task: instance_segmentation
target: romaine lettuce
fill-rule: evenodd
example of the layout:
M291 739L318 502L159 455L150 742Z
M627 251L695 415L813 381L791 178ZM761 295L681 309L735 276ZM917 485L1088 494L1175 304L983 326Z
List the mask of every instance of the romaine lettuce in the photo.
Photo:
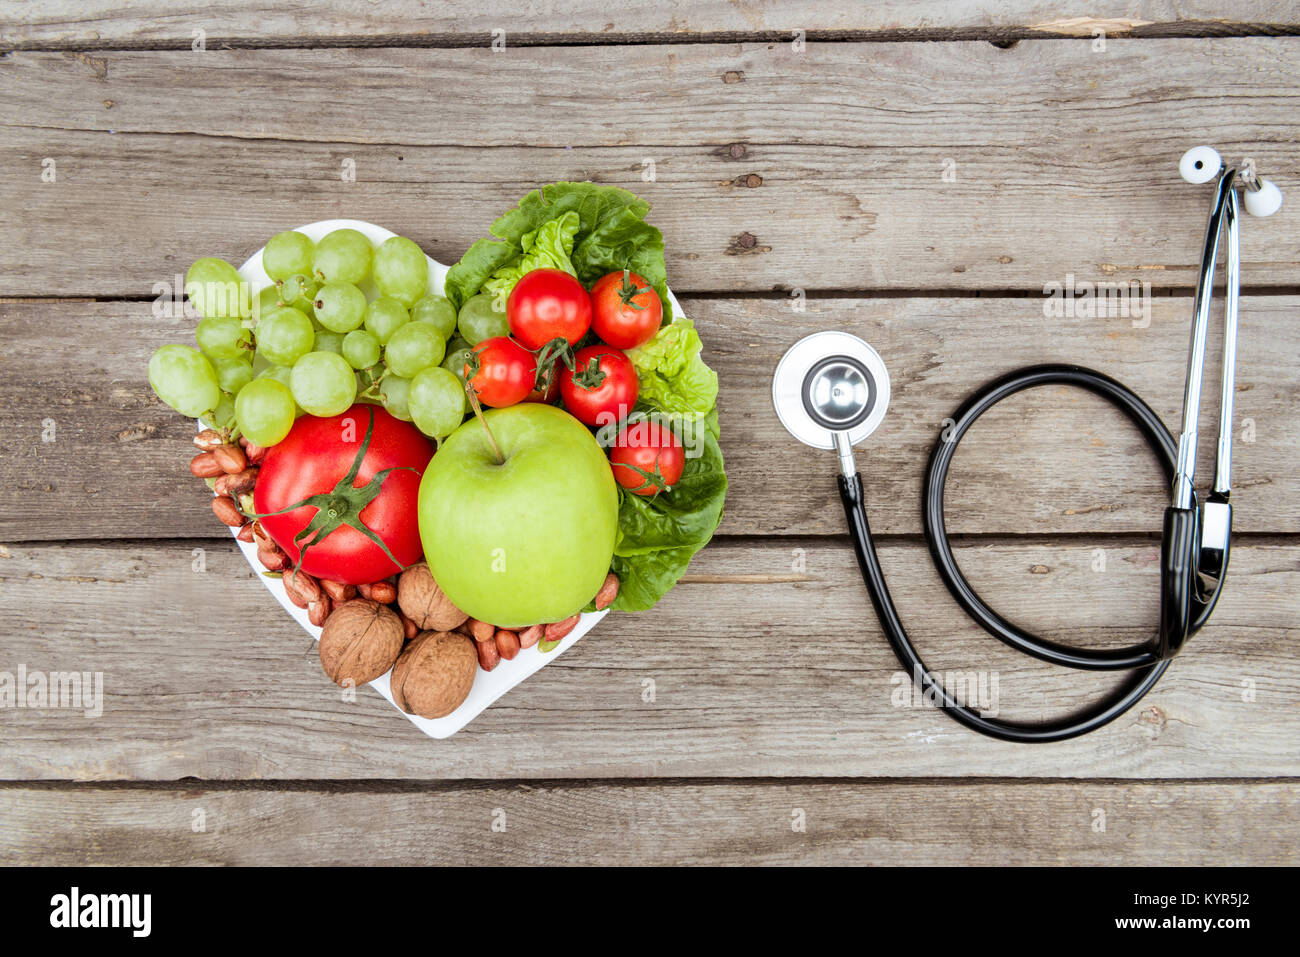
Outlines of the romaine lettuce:
M704 417L715 409L718 392L718 378L716 373L706 365L701 356L702 343L691 319L681 317L664 327L649 341L627 352L638 372L640 401L664 412L692 417Z
M491 227L492 237L476 241L457 264L449 270L444 292L458 308L495 278L494 294L509 289L522 273L525 257L543 245L542 228L559 219L571 224L570 213L577 217L577 228L565 253L572 266L569 270L588 286L610 271L629 268L641 275L657 291L663 304L665 321L671 321L671 307L668 303L662 233L643 219L650 209L648 202L623 189L590 183L559 182L528 193L517 206L496 220ZM548 241L548 254L554 256L555 247ZM557 227L563 233L569 226ZM530 250L525 240L534 244Z
M573 251L574 242L580 223L578 215L574 211L569 211L521 237L522 255L516 263L496 269L480 290L492 294L503 303L519 279L528 272L542 268L558 269L576 276L576 272L570 257Z

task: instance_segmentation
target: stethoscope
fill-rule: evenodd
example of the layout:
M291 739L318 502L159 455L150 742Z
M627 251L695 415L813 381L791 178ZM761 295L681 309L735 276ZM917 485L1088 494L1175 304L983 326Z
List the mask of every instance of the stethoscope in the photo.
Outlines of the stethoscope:
M1240 270L1237 184L1243 185L1246 210L1256 216L1272 215L1283 201L1278 186L1255 175L1253 170L1224 166L1217 150L1203 146L1187 151L1178 165L1184 179L1197 185L1218 179L1208 221L1196 293L1180 435L1176 441L1153 410L1132 391L1108 376L1076 365L1040 365L1016 370L982 387L958 409L932 449L924 480L922 514L928 548L949 591L976 622L1004 643L1047 662L1077 669L1132 672L1122 686L1082 713L1040 723L1017 723L989 716L958 699L922 661L899 619L874 547L864 508L863 482L854 460L853 446L867 438L882 422L890 397L890 378L880 354L860 338L841 331L821 331L798 341L781 358L774 375L773 400L779 419L795 438L811 447L837 451L840 466L839 489L860 570L888 641L902 666L918 681L920 692L960 723L986 735L1017 742L1059 741L1095 730L1127 711L1154 686L1188 639L1207 623L1222 590L1228 563L1232 509L1230 503L1230 458ZM1141 430L1172 483L1172 500L1164 515L1161 556L1161 606L1157 636L1145 643L1121 649L1097 650L1058 644L1026 632L986 605L964 577L953 554L944 522L944 492L949 466L961 438L980 416L1005 398L1028 388L1063 383L1086 389L1116 405ZM1202 504L1194 485L1198 421L1214 275L1221 235L1227 237L1224 347L1216 470L1212 489Z

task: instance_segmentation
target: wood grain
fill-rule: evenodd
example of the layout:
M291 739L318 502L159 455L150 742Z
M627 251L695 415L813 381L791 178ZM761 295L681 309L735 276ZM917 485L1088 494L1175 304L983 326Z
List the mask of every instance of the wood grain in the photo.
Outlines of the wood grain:
M1262 0L1234 3L1229 11L1215 2L1143 2L1136 16L1133 3L1115 0L1091 3L1087 16L1063 16L1059 4L1045 0L964 0L956 2L890 0L870 3L760 0L732 3L715 0L676 0L628 9L595 2L514 4L491 0L430 4L416 0L386 0L383 4L337 3L326 6L270 3L265 0L218 0L201 4L136 2L127 7L104 0L20 2L8 0L0 40L5 45L191 45L195 28L205 30L208 44L249 41L281 46L298 42L325 43L342 38L352 42L488 43L493 30L506 30L507 43L547 41L618 43L650 38L684 40L703 35L772 36L788 39L795 28L818 36L875 33L930 36L955 31L994 36L1032 34L1090 36L1099 28L1113 36L1159 33L1161 28L1180 27L1210 32L1230 32L1234 26L1295 24L1296 12L1287 5Z
M320 865L691 865L748 864L861 865L1294 865L1300 829L1300 788L1294 783L969 783L720 783L475 786L442 791L385 793L275 792L197 787L172 790L0 789L0 864L293 866L307 860Z
M874 527L881 534L918 534L923 469L945 420L975 387L1021 364L1077 361L1114 376L1144 397L1167 423L1178 423L1191 308L1189 297L1154 297L1148 326L1135 329L1133 317L1046 319L1042 299L809 299L798 313L788 298L685 300L706 344L705 358L719 371L721 421L730 487L721 534L844 534L833 485L834 456L799 447L781 427L770 405L770 375L783 351L801 336L822 328L845 328L878 347L892 373L893 399L883 426L859 450ZM192 321L154 318L151 302L0 301L0 428L9 452L0 462L0 536L9 541L207 536L215 529L204 487L187 473L192 426L153 398L144 376L149 353L161 343L191 340ZM1103 401L1076 389L1038 389L1006 401L972 429L956 455L945 502L949 526L957 533L1157 533L1168 495L1161 471L1136 431ZM1300 396L1292 359L1300 350L1296 297L1265 296L1243 300L1238 361L1234 460L1235 526L1239 532L1300 532ZM1218 333L1212 339L1200 449L1201 476L1208 481L1216 437Z
M323 676L311 640L276 605L228 541L9 547L0 561L0 625L7 636L1 670L104 672L105 701L99 718L74 710L0 709L0 780L471 779L721 777L1266 777L1298 774L1296 693L1300 664L1293 652L1300 572L1295 548L1238 542L1229 583L1214 618L1139 707L1099 732L1055 746L1016 746L979 737L938 712L900 697L905 682L871 612L847 542L798 539L717 542L697 557L686 580L651 613L615 616L449 740L429 740L368 688L349 703ZM1157 617L1158 543L974 543L958 547L958 560L984 598L1027 628L1068 642L1106 646L1144 640ZM968 622L944 591L922 545L883 543L880 555L901 615L931 668L947 672L983 671L1001 717L1030 720L1067 713L1117 685L1116 677L1052 668L1004 648Z
M1248 155L1286 191L1293 185L1300 45L1277 39L1115 41L1102 54L1077 41L1043 41L1002 50L986 43L862 43L814 45L797 54L783 44L485 49L271 50L11 54L0 59L0 204L25 210L11 242L0 245L0 295L140 297L203 254L240 259L277 230L328 216L366 217L415 238L437 257L452 262L528 189L553 180L587 178L633 188L655 204L651 219L665 231L670 281L679 292L902 289L1029 290L1066 278L1149 281L1160 289L1193 285L1208 194L1183 183L1174 170L1192 129L1214 129L1216 146L1233 162ZM1300 219L1283 215L1242 230L1246 284L1293 284L1300 258ZM345 160L355 164L355 183L342 180ZM56 181L41 181L49 159L56 163Z

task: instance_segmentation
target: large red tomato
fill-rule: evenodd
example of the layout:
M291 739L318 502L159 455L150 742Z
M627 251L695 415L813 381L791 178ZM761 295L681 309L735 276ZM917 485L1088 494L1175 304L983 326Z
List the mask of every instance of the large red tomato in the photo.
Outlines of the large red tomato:
M359 520L381 539L402 566L417 563L423 554L417 519L418 490L424 470L434 453L434 446L414 425L400 421L378 406L357 403L340 415L326 418L304 415L298 419L285 439L266 452L254 491L254 504L263 528L296 564L300 551L294 540L322 510L334 521ZM301 569L314 576L351 585L379 581L401 570L378 544L357 528L342 523L326 534L309 539ZM366 439L372 415L373 425L366 451L351 487L342 485ZM366 504L363 491L378 472L393 468L378 487L368 491L374 495ZM271 515L315 495L316 501L281 514Z

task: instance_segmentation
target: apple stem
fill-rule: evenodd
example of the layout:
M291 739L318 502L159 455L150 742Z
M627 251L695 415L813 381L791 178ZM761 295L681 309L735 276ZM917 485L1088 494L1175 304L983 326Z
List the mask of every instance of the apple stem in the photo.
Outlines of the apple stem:
M505 465L505 459L487 423L477 396L476 390L467 381L465 387L468 398L475 415L485 431L497 459L498 465Z

